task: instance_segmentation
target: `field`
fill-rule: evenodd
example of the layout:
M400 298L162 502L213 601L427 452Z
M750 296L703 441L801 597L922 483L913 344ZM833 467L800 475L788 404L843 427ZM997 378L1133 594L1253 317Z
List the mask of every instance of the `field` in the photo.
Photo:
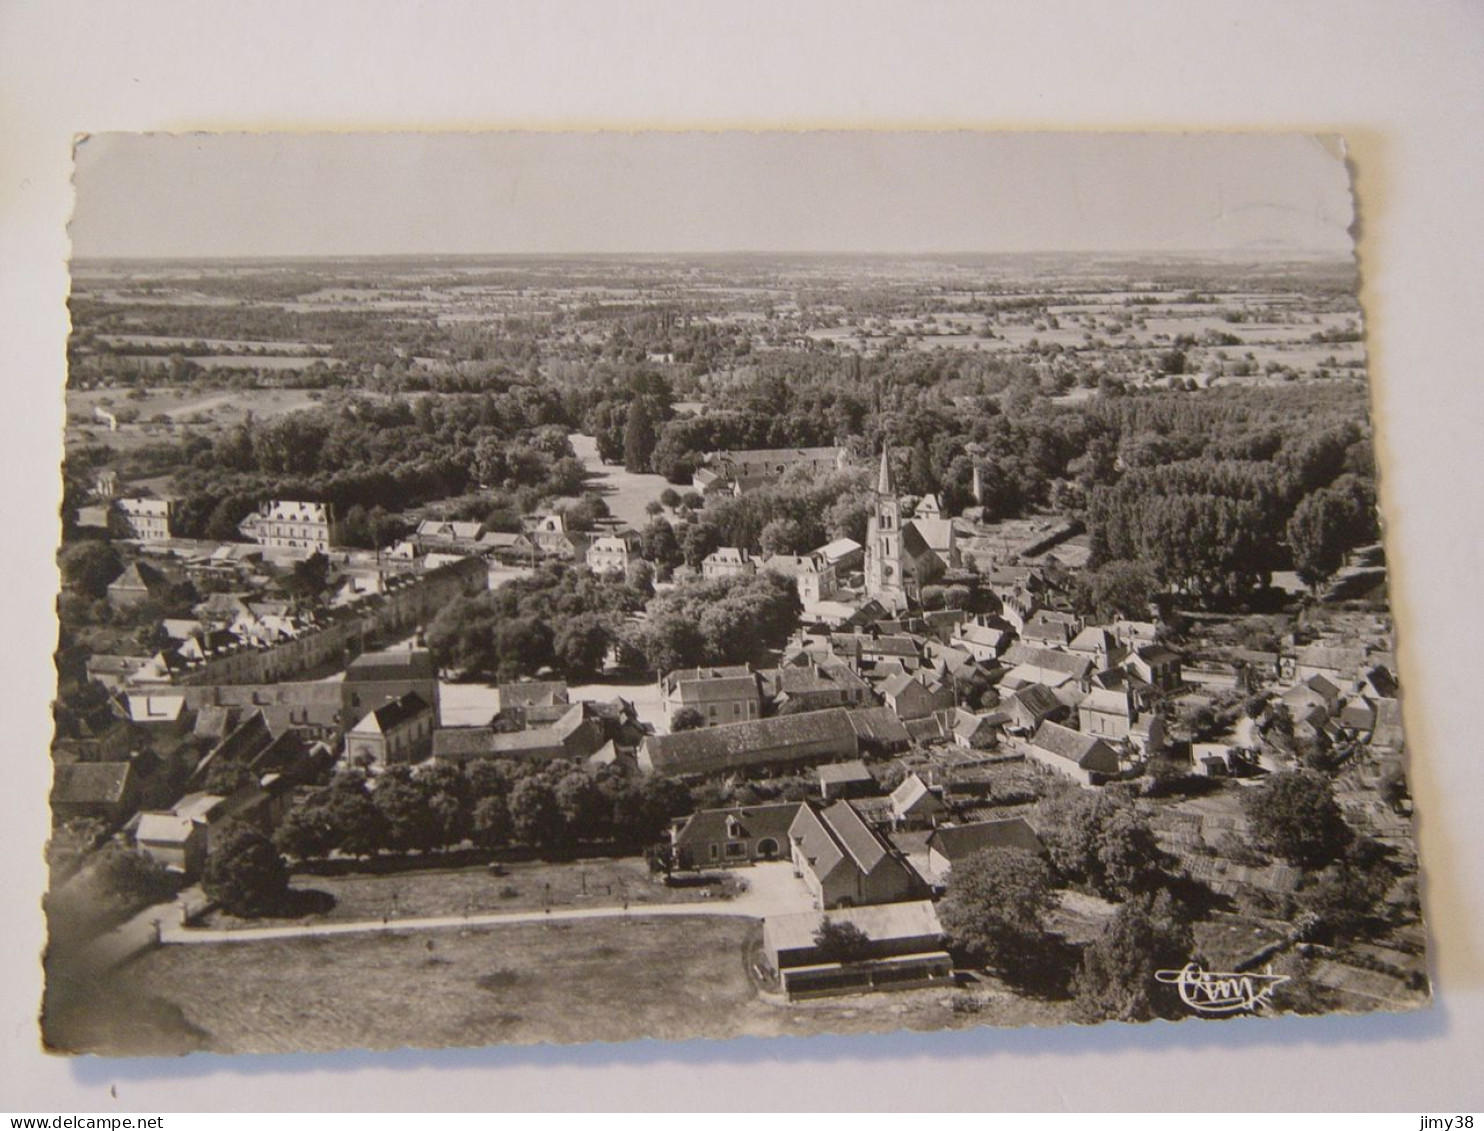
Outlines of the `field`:
M761 925L733 919L614 920L513 926L494 929L344 936L226 946L162 947L122 970L110 983L70 995L67 981L56 979L45 1022L48 1043L80 1052L153 1054L321 1051L345 1048L704 1038L874 1032L974 1025L1051 1024L1066 1020L1065 1007L989 992L977 1014L951 1012L952 990L928 990L785 1005L760 998L747 965L761 937Z
M716 884L689 888L668 888L654 881L644 861L634 858L598 859L561 863L534 861L503 864L502 876L481 865L453 869L430 868L387 874L354 873L345 875L296 874L292 886L306 905L312 904L307 893L321 893L335 901L326 910L288 919L237 920L223 914L207 920L207 927L259 927L298 923L349 922L529 911L556 909L611 907L695 901L738 889L735 877L728 875Z

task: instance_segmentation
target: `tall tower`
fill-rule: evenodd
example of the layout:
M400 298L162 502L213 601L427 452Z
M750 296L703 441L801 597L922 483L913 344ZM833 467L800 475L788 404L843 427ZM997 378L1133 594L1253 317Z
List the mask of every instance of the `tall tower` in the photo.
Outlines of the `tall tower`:
M868 595L892 604L905 603L906 593L902 565L900 504L894 489L889 460L889 446L884 445L877 485L873 501L873 512L868 521L866 556L866 583Z

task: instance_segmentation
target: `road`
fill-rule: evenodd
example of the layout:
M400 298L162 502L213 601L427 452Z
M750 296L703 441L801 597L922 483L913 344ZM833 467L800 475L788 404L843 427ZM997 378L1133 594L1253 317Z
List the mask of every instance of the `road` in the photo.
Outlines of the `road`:
M166 945L213 945L364 933L503 926L565 920L666 916L714 916L756 918L814 910L812 896L793 872L792 863L776 862L759 864L745 870L748 890L729 900L698 900L693 902L559 910L374 920L339 923L299 924L257 928L188 928L173 923L161 925L160 942Z

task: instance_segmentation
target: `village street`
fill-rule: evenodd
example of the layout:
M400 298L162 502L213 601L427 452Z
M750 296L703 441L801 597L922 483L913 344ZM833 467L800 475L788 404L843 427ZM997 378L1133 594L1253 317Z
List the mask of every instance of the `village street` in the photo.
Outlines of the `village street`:
M504 926L548 921L659 916L716 916L758 918L814 910L812 895L786 862L758 863L744 872L748 890L732 898L679 903L429 917L234 929L185 927L180 925L160 926L161 944L207 945L373 932Z

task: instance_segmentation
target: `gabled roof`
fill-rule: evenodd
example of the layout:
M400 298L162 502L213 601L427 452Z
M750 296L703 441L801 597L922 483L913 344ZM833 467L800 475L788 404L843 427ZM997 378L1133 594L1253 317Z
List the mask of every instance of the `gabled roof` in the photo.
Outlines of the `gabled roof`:
M844 784L874 782L874 778L864 763L858 760L839 763L833 763L819 766L817 771L820 784Z
M115 579L107 587L109 591L118 592L144 591L151 593L158 591L166 584L166 579L160 571L147 563L137 561L132 563Z
M1040 719L1055 711L1063 705L1052 690L1043 684L1035 683L1022 688L1013 695L1013 700L1026 710L1034 718Z
M371 711L352 727L352 733L377 733L386 734L430 712L433 708L415 691L406 693Z
M794 758L799 748L822 743L841 752L854 753L858 746L858 738L850 720L850 713L841 707L729 724L666 735L650 735L645 738L642 746L654 771L680 773L705 773Z
M920 809L927 812L941 811L946 808L941 798L935 791L931 790L916 773L908 775L891 793L890 799L893 812L901 816Z
M565 705L569 703L569 691L565 681L538 681L532 680L498 685L498 699L500 710L507 710L514 707L549 706Z
M1101 773L1116 773L1119 767L1116 753L1103 740L1051 722L1043 722L1030 742L1038 749L1071 763L1084 770Z
M1022 817L978 822L962 825L939 826L928 838L927 845L930 850L935 849L952 863L984 849L998 847L1023 849L1039 855L1044 851L1043 846L1030 825Z
M134 835L137 843L172 844L182 844L202 826L201 822L189 816L172 812L148 811L140 814Z
M677 824L672 834L672 844L678 848L702 845L730 839L759 839L772 836L781 847L786 846L790 827L802 804L798 802L697 811ZM734 823L729 831L729 821Z
M875 706L850 710L847 717L859 740L887 746L901 746L910 742L910 734L905 725L891 708L884 706Z
M407 649L366 653L351 661L346 670L345 682L372 682L406 680L436 680L437 673L430 653L424 649Z
M53 788L50 801L54 804L91 804L108 805L121 803L126 795L133 767L127 762L61 764L55 767Z

